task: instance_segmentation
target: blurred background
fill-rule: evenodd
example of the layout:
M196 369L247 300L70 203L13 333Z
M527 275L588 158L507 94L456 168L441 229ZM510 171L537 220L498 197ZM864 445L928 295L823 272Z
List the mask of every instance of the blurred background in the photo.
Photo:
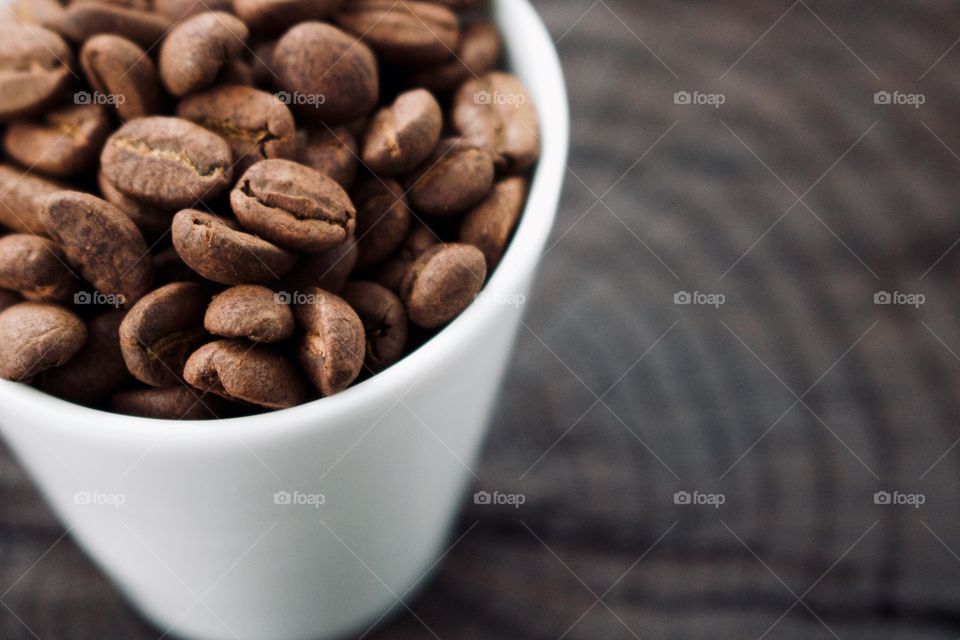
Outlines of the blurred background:
M574 116L573 147L560 216L484 457L476 468L476 490L512 496L513 505L468 504L444 562L404 599L405 612L366 634L378 640L425 638L460 639L798 638L945 639L960 636L960 403L955 392L960 378L960 210L960 4L946 1L831 3L812 0L766 2L536 0L565 63ZM0 460L0 638L157 638L74 546L4 449Z

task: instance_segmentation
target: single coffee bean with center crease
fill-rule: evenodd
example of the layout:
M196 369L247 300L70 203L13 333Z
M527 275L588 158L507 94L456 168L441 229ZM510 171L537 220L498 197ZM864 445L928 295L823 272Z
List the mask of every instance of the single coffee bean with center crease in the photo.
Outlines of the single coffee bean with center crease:
M230 285L247 284L265 284L275 281L287 273L296 262L296 255L253 235L238 230L237 225L230 220L194 210L184 210L175 215L172 224L172 235L173 245L184 262L203 277L218 283Z
M101 34L92 37L84 43L80 53L80 60L85 76L93 89L109 99L122 120L127 121L156 113L160 107L160 94L159 79L155 64L149 55L137 44L121 36L109 34Z
M357 140L347 127L338 127L334 129L319 127L299 132L298 137L299 146L298 161L330 177L345 189L349 189L353 185L359 165Z
M259 33L275 33L286 29L295 24L309 20L319 20L327 17L337 10L344 0L233 0L233 6L236 14L253 30Z
M150 293L132 307L120 326L119 337L123 358L130 373L143 383L158 387L168 387L180 384L184 365L190 354L208 338L203 326L203 318L210 296L206 287L198 283L182 282L164 286Z
M415 73L410 80L411 85L424 87L438 94L446 94L456 90L469 78L482 75L494 68L502 53L502 42L496 25L489 22L478 22L465 27L462 32L460 42L455 55L449 59Z
M82 348L87 339L87 329L82 320L72 311L52 303L26 302L13 306L0 313L0 343L3 347L0 351L0 378L12 381L28 381L45 370L65 364Z
M74 42L82 43L94 35L104 33L121 35L142 47L151 48L166 35L172 24L169 19L154 12L121 6L108 2L89 0L73 0L61 16L51 27Z
M28 171L12 165L0 163L0 193L5 194L0 200L0 224L14 231L38 234L46 234L41 218L44 205L48 196L64 189L62 185L29 173Z
M159 71L163 84L172 95L182 97L211 85L231 60L245 50L249 31L243 22L231 14L211 11L195 15L179 23L164 40L159 53Z
M539 118L533 103L521 82L509 73L493 72L476 79L468 80L455 95L453 110L453 123L458 132L471 142L493 154L496 165L500 171L511 174L523 173L536 162L540 154Z
M293 364L280 355L266 347L255 345L239 340L221 340L203 346L190 357L185 367L184 376L188 383L202 391L212 393L232 401L241 402L270 409L282 409L295 406L307 401L307 388Z
M267 159L290 159L295 157L297 150L294 119L288 107L280 102L271 94L250 87L234 85L220 85L209 90L184 98L177 107L178 117L194 122L214 132L228 142L233 152L235 175L240 175L257 162Z
M46 238L25 234L13 234L0 238L0 288L17 291L28 300L43 301L69 302L77 289L80 281L78 276L67 266L67 258L58 244Z
M495 185L489 196L465 216L460 229L460 238L461 242L475 246L483 252L489 270L493 270L500 262L510 237L522 213L527 194L527 179L522 177L510 177L502 180Z
M204 396L201 392L182 386L177 387L137 389L117 393L110 399L110 410L116 413L138 417L169 420L207 420L218 419L224 415L227 409L224 402L215 396Z
M472 303L483 286L487 272L483 254L474 246L452 243L432 246L414 262L401 287L401 296L405 303L411 320L417 325L426 329L440 328L457 316Z
M230 185L232 177L232 152L225 140L196 124L179 118L151 117L129 121L109 138L101 155L101 169L105 177L120 191L131 198L168 210L176 210L216 197Z
M347 193L332 179L306 166L288 160L266 160L252 166L240 179L231 193L231 206L240 223L247 229L285 248L308 253L319 253L345 242L355 231L356 211Z
M348 283L343 293L343 299L356 311L364 326L366 336L365 365L373 373L377 373L397 362L402 356L407 343L408 327L407 312L399 298L391 291L377 284L370 282L357 281Z
M462 139L448 138L443 140L431 156L415 171L408 178L410 201L417 210L430 215L447 216L462 213L482 200L489 192L493 184L495 174L493 158L487 151Z
M353 196L357 204L358 265L363 268L370 268L379 264L389 257L404 241L410 228L412 215L408 207L404 191L398 182L388 178L367 177L355 188Z
M373 118L367 131L363 152L363 161L373 172L381 175L396 176L409 172L429 157L440 141L443 119L440 105L430 93L423 89L416 89L400 95L393 104L379 111Z
M126 310L113 310L97 316L87 322L88 338L83 348L65 365L43 372L40 377L40 386L44 391L73 402L97 403L104 399L130 379L120 346L119 327L126 314Z
M48 196L43 213L43 222L53 239L61 245L71 264L78 266L84 278L104 294L117 296L121 304L133 304L151 288L153 275L149 252L143 236L131 220L118 209L104 200L84 193L64 191Z
M3 138L3 146L8 155L25 166L44 174L56 177L70 176L87 170L95 164L110 130L110 122L102 107L95 105L80 105L64 107L47 113L42 119L17 121L10 124Z
M214 297L206 312L204 323L205 329L215 335L230 338L246 338L257 343L273 343L292 337L295 330L294 316L290 306L282 301L282 296L265 287L257 285L242 285L228 289Z
M33 115L46 108L66 93L73 79L70 68L73 58L70 48L59 35L41 27L10 24L0 24L0 123Z
M298 323L305 333L299 352L300 363L315 388L326 396L335 394L347 388L360 374L364 362L366 337L362 321L348 303L338 296L318 288L312 288L303 292L306 302L295 307L295 313Z
M173 214L170 212L133 199L116 189L104 175L101 171L98 175L98 184L101 196L130 218L146 238L156 238L163 235L169 230Z
M376 59L367 45L333 26L318 22L304 22L292 28L280 38L273 55L273 68L279 78L278 83L283 90L296 99L301 114L314 121L321 121L330 126L352 122L367 115L377 103L379 96L379 77Z
M301 292L316 287L338 295L341 292L357 263L358 250L356 241L350 238L348 241L322 253L303 255L293 270L284 278L281 287L281 294L290 301Z
M412 66L432 63L451 57L459 42L459 24L456 14L446 8L433 3L415 0L349 0L335 18L338 25L369 43L380 55L384 61L393 64Z

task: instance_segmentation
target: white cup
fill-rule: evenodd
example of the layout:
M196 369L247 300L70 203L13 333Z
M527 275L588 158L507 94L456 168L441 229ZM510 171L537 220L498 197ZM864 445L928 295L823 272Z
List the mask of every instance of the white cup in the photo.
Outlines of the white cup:
M563 76L551 38L528 0L495 0L496 19L503 30L511 68L527 84L542 121L543 155L534 179L527 208L511 246L478 302L427 344L390 369L338 395L279 413L208 423L166 422L113 415L69 404L22 385L0 382L0 431L76 541L151 622L171 635L202 640L292 640L326 638L361 632L396 607L401 609L444 553L456 515L467 499L474 466L513 346L539 260L553 225L566 166L570 120Z

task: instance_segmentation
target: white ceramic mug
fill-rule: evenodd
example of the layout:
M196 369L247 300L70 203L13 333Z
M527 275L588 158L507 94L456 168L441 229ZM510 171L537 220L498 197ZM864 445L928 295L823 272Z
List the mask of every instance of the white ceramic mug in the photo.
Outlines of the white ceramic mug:
M543 155L534 179L526 211L509 250L479 300L433 340L390 369L338 395L278 413L210 423L164 422L109 414L66 403L23 385L0 382L0 428L7 442L77 542L151 622L171 635L204 640L294 640L336 637L359 632L408 599L445 551L452 524L465 500L497 392L510 359L523 308L554 221L565 170L569 135L567 95L558 58L547 30L527 0L495 0L495 13L507 46L510 67L528 86L542 120Z

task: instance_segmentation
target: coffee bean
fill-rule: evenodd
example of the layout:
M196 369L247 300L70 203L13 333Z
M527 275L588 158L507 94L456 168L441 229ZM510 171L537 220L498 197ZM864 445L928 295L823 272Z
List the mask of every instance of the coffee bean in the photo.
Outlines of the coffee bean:
M120 345L126 365L131 374L143 383L158 387L174 386L180 383L185 362L191 353L208 338L203 328L203 318L210 297L206 287L198 283L182 282L164 286L150 293L132 307L120 326L119 335Z
M430 93L423 89L416 89L400 95L392 105L381 110L373 118L368 129L363 150L363 160L373 172L383 175L396 176L409 172L429 157L440 141L443 119L440 105Z
M16 292L4 289L0 289L0 313L11 307L22 302L22 299Z
M493 154L498 169L509 174L520 173L530 168L539 158L540 150L539 119L536 110L523 85L517 78L507 73L494 72L466 82L456 94L453 110L453 122L458 132L471 142Z
M358 146L355 138L348 128L340 127L333 129L320 127L300 132L298 137L299 145L298 161L330 177L345 189L349 189L353 185L359 165Z
M214 298L207 310L204 322L205 329L215 335L230 338L245 338L258 343L273 343L292 337L295 329L293 313L288 304L282 302L281 296L270 289L257 285L242 285L228 289Z
M5 194L0 200L0 224L14 231L38 234L46 234L41 220L41 215L46 198L53 193L63 190L63 186L55 182L33 175L26 171L12 165L0 163L0 193Z
M484 149L460 139L448 138L443 140L428 160L407 179L411 185L408 196L414 207L425 214L444 216L462 213L482 200L490 192L495 175L493 157Z
M317 254L309 254L302 256L295 268L284 278L281 288L281 293L289 297L312 288L316 287L338 295L342 290L355 267L357 262L358 251L356 242L352 239L325 252Z
M194 122L222 137L231 147L235 164L234 173L240 175L257 162L267 159L294 158L297 151L294 119L288 107L275 99L273 95L250 87L231 85L220 85L209 90L182 99L177 109L177 116Z
M84 0L71 2L53 28L75 42L82 43L92 36L105 33L121 35L142 47L151 48L166 35L172 24L168 18L155 13L134 8L123 7L113 3Z
M28 234L13 234L0 238L0 288L16 291L28 300L43 301L69 302L77 289L80 279L67 265L67 258L58 244L48 239Z
M486 278L487 270L483 254L473 246L461 244L444 244L431 247L416 260L407 274L401 287L401 296L405 303L411 320L418 326L428 329L439 328L457 316L472 303L481 289Z
M186 19L178 24L163 41L158 58L161 79L168 91L175 96L182 97L211 85L230 60L245 50L249 32L245 24L235 16L224 12L204 12Z
M349 304L339 297L321 289L313 288L303 292L308 302L296 306L295 313L298 322L305 332L299 351L301 365L315 388L325 396L333 395L345 389L358 377L364 363L366 338L362 321Z
M232 152L228 144L220 137L193 123L179 118L151 117L129 121L108 139L101 157L101 169L108 180L120 191L131 198L168 210L180 209L215 197L230 185L233 172L231 167Z
M110 410L116 413L138 417L169 420L208 420L220 418L225 410L223 403L219 398L203 394L183 386L176 387L139 389L121 392L114 395L110 402Z
M336 16L338 25L369 43L387 63L402 65L421 65L439 61L451 57L459 42L459 24L456 15L448 9L429 2L413 0L350 0Z
M60 244L71 264L78 266L84 278L104 294L117 296L119 304L133 304L148 291L152 283L152 268L147 247L142 235L130 219L114 206L103 200L84 193L64 191L48 196L43 214L43 222L53 239Z
M94 165L110 130L110 122L102 108L95 105L67 106L48 113L40 120L15 121L9 125L3 139L4 150L15 160L41 173L56 177L65 177L85 171Z
M402 302L393 292L375 283L358 281L347 284L342 297L356 311L364 326L366 336L365 365L373 373L377 373L397 362L402 356L407 343L408 327L407 314Z
M145 237L158 237L169 230L173 214L162 209L140 202L129 197L117 190L106 178L102 171L98 175L98 184L102 197L130 218Z
M85 75L92 88L112 104L122 120L127 121L157 113L160 107L160 94L159 79L154 62L139 45L118 35L102 34L94 36L85 42L80 53L80 61Z
M325 18L338 9L344 0L234 0L233 5L238 16L253 30L260 32L279 32L297 23L309 20L317 20Z
M98 403L122 386L130 377L120 348L119 327L126 314L126 310L115 310L97 316L90 320L87 326L88 338L82 349L65 365L43 372L40 377L40 385L43 390L61 398L74 402Z
M390 256L403 242L407 235L411 225L411 216L402 187L395 180L368 177L358 185L354 192L354 198L357 204L358 265L365 269L378 265Z
M273 57L273 66L279 78L278 82L303 115L315 121L321 121L331 126L351 122L363 117L376 105L379 95L379 76L375 57L366 44L330 25L317 22L304 22L292 28L278 41Z
M285 160L265 160L251 167L240 179L231 194L231 206L240 223L247 229L283 247L303 252L319 253L345 242L355 231L356 211L347 193L333 180L321 173L303 165Z
M0 313L0 344L4 345L0 352L0 379L22 382L28 381L43 371L65 364L82 348L87 339L87 330L82 320L74 313L56 304L35 302L25 302L13 306Z
M245 284L263 284L273 282L288 272L296 261L296 255L255 236L239 231L236 224L226 219L194 210L184 210L174 216L172 227L172 238L174 246L184 262L203 277L218 283L230 285Z
M415 260L425 251L439 242L437 235L428 227L419 222L412 224L411 230L395 255L377 270L376 281L383 286L396 293L400 291L403 281Z
M527 194L527 180L522 177L511 177L502 180L496 184L488 197L464 217L460 232L461 242L475 246L483 252L489 270L493 270L500 262L509 239L522 213Z
M191 16L208 11L219 11L228 12L232 10L232 0L204 0L200 2L196 0L153 0L154 7L157 12L176 22L180 21Z
M41 111L63 96L67 92L73 78L70 68L73 58L70 48L59 35L42 27L0 24L0 122L31 116Z
M15 0L9 4L13 15L20 23L39 25L49 28L50 24L57 24L62 18L65 9L59 0Z
M445 94L454 91L470 78L483 75L493 69L502 54L502 43L497 26L489 22L478 22L464 28L455 56L415 73L410 80L412 86L421 86L437 93Z
M271 409L284 409L303 403L307 398L307 390L300 375L289 361L265 347L255 345L238 340L222 340L205 345L195 352L188 360L184 372L186 381L201 391L212 393L232 401L241 402Z

